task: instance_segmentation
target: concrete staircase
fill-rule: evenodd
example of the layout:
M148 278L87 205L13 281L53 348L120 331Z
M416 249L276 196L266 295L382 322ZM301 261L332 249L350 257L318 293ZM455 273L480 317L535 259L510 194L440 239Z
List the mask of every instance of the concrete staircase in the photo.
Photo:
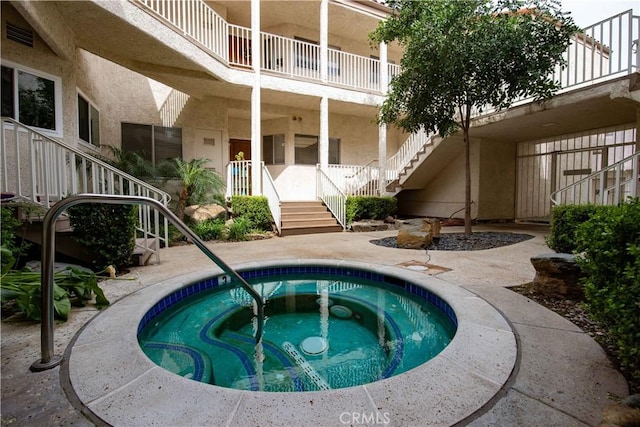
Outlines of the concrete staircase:
M341 226L331 213L321 201L303 201L299 202L281 202L281 214L282 218L281 223L281 236L322 233L329 232L338 232L343 230Z

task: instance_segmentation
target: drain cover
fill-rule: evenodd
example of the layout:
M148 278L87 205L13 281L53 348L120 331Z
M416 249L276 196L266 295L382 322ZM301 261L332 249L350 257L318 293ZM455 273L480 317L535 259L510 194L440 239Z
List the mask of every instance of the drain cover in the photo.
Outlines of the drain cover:
M312 355L320 354L326 351L328 347L327 339L317 336L313 336L305 339L301 342L300 347L303 352L307 354Z

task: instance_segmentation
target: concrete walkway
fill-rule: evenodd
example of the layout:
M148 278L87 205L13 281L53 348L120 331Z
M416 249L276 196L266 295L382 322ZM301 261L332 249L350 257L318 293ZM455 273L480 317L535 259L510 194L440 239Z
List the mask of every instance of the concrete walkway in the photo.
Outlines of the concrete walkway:
M549 250L543 242L547 227L514 225L475 226L474 231L510 231L535 235L534 239L514 245L489 250L464 252L420 251L386 248L371 244L369 240L392 236L396 232L342 233L276 238L261 241L211 244L212 250L230 265L259 260L302 258L343 259L389 265L399 265L413 262L428 263L450 270L437 273L438 278L460 286L484 298L508 318L519 340L519 357L511 377L503 389L484 407L461 424L476 426L571 426L598 425L609 395L625 396L628 390L624 379L611 365L600 346L572 323L507 288L532 281L534 274L529 258ZM30 373L29 366L40 357L39 325L18 320L2 321L2 425L21 426L52 425L94 425L100 421L83 416L80 404L64 393L70 389L67 364L42 373ZM182 246L161 250L161 264L134 269L120 280L104 282L102 286L112 303L139 289L179 275L201 270L210 261L194 246ZM91 307L74 310L69 321L56 327L55 340L56 354L63 354L75 335L97 312ZM101 375L101 360L95 360L95 375ZM458 232L462 229L451 227L443 232Z

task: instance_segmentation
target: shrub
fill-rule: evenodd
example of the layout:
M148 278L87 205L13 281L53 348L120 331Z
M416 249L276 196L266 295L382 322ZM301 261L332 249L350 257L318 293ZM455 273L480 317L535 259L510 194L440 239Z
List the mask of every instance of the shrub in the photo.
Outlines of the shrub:
M231 208L234 217L245 217L250 223L252 228L264 231L271 231L272 218L267 198L263 196L233 196L231 200Z
M358 196L348 196L346 203L346 219L348 224L361 219L366 219L381 220L394 215L397 209L397 199L393 197Z
M6 207L0 207L0 243L4 249L8 250L10 252L3 252L8 255L11 254L11 257L7 256L2 256L2 265L10 263L12 264L7 267L12 267L16 259L26 251L28 245L24 243L18 243L16 237L18 235L18 231L22 226L22 221L16 218L15 211L14 209Z
M225 224L223 220L219 219L209 219L196 224L191 227L192 229L201 239L206 241L211 240L218 240L222 239L224 234L225 228Z
M130 261L135 245L135 233L137 222L137 207L132 205L89 204L74 205L68 209L71 224L74 229L74 239L96 254L93 264L96 270L102 270L110 264L117 268L126 264Z
M230 240L247 240L247 234L251 231L252 227L251 221L247 217L243 216L235 217L233 221L229 226L228 236Z
M575 234L577 228L591 217L597 208L595 205L559 205L553 207L552 212L550 234L546 240L547 245L556 252L563 253L573 253L576 249L576 239Z
M581 253L578 260L582 269L587 275L584 285L586 303L590 312L608 328L611 334L616 340L622 366L628 369L634 378L640 378L640 199L635 199L619 206L599 206L588 220L578 227L576 233L577 251Z

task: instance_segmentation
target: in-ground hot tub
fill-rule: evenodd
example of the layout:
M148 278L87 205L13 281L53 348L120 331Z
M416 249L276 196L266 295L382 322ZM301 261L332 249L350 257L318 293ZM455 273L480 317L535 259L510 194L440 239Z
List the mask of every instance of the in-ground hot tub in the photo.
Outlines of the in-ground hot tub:
M68 349L69 375L73 392L92 414L111 424L208 425L335 425L377 423L406 424L454 424L481 409L500 389L510 376L517 354L515 337L507 321L490 305L469 291L418 272L394 267L336 260L291 260L285 261L243 264L235 268L248 278L271 271L330 275L332 269L368 277L402 289L412 298L440 301L440 312L457 326L453 340L432 359L388 378L379 374L376 381L334 390L318 387L319 391L275 392L239 390L191 380L194 374L177 375L155 364L143 351L138 342L138 326L157 320L171 303L216 284L221 273L218 269L210 269L169 280L141 290L116 303L97 316L82 330ZM359 303L337 297L341 309L334 313L335 321L355 321L354 312L367 307L366 314L382 320L380 328L365 328L393 339L397 338L375 304ZM322 314L317 314L318 330L308 337L322 338L303 345L304 339L289 341L306 362L325 354L332 345L331 335L324 344L321 324ZM312 302L318 305L318 313L329 308L328 297L321 293ZM396 348L388 347L389 352L375 372L388 368ZM231 334L241 322L230 316ZM304 305L311 307L310 297L303 297ZM280 355L295 360L285 349ZM280 303L286 306L286 291ZM314 381L308 380L309 390L313 389ZM249 335L245 330L240 343ZM265 331L271 327L267 319ZM246 378L240 382L253 383Z

